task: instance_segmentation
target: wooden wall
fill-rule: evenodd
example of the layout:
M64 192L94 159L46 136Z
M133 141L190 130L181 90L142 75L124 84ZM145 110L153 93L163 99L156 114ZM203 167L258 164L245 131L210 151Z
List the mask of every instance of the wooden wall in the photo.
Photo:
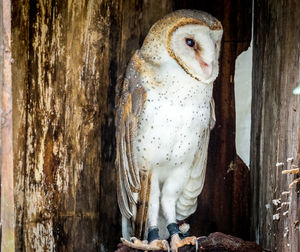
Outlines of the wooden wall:
M11 4L9 0L1 0L0 3L0 104L0 169L1 173L0 178L1 198L0 208L1 218L0 223L1 251L13 252L15 247L14 230L15 225L14 218L14 191L13 168L13 153L12 130L13 126L12 111L12 68L11 66L13 62L11 51Z
M255 0L254 23L254 38L253 43L254 47L253 72L253 89L251 161L252 199L252 234L263 246L271 251L300 251L299 234L299 186L295 185L289 190L289 185L298 175L294 174L283 175L282 170L291 169L293 165L300 166L300 97L292 94L293 89L299 84L300 66L300 2L296 0L261 1Z
M95 0L41 1L19 0L12 3L12 51L14 60L13 71L14 167L16 222L16 249L30 251L113 251L120 238L120 216L116 201L114 158L115 154L114 127L114 98L116 81L121 78L126 65L134 51L139 47L152 24L161 17L175 9L186 8L202 9L211 13L221 20L224 26L224 39L222 49L220 75L216 83L214 94L216 101L217 123L212 135L205 188L200 198L197 213L190 219L193 234L202 235L214 231L222 231L247 238L249 231L248 197L249 193L249 172L235 154L234 89L233 82L235 59L239 53L248 48L251 37L251 0L221 1L145 1L123 0L117 1Z

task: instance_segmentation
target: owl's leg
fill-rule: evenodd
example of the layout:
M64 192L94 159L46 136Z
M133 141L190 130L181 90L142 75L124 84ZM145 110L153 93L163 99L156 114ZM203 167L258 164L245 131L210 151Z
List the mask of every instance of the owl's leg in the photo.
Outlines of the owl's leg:
M167 179L164 184L162 188L161 197L161 201L162 211L165 218L168 224L175 223L176 223L176 203L178 198L181 193L186 182L188 177L187 175L187 171L184 169L177 169L172 172Z
M131 241L121 238L122 243L127 246L133 248L141 250L149 251L158 250L163 250L168 251L169 243L165 240L160 240L157 226L158 222L159 206L159 200L160 194L159 183L157 177L153 172L151 182L151 188L149 204L148 217L148 244L146 241L142 241L134 237L130 239Z
M154 172L152 176L151 186L151 190L148 214L148 239L147 239L150 246L158 247L158 246L162 248L163 250L168 242L165 240L160 240L159 233L158 225L159 207L159 201L160 193L159 182L157 176L158 175Z
M151 190L148 214L148 241L149 243L155 240L159 239L158 230L158 224L159 204L159 199L160 195L159 182L155 173L152 176L151 186Z
M176 202L183 187L186 181L184 178L186 174L184 169L181 169L178 175L175 171L174 175L167 180L164 185L162 191L162 196L161 200L162 208L163 212L168 224L167 228L169 232L171 239L170 246L171 244L171 251L178 251L178 248L182 247L186 245L194 245L196 238L195 236L183 238L183 233L179 229L176 219Z
M126 217L122 216L122 235L124 238L129 240L130 239L130 235L128 235L132 233L132 229L128 219Z

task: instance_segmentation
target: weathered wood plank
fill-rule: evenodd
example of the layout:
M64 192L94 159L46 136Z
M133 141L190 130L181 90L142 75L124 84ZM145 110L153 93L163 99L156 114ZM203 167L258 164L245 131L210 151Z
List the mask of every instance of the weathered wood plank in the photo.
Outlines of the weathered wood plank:
M25 194L24 187L25 175L24 171L26 162L26 139L27 111L26 113L27 103L28 75L28 71L29 37L29 0L18 0L19 5L12 4L12 16L14 17L12 20L12 56L14 60L14 64L12 65L13 101L13 135L14 169L15 205L15 234L16 238L15 247L16 251L21 251L23 242L23 230L24 206L24 198Z
M0 33L0 48L2 59L0 65L0 73L1 77L0 82L0 100L1 104L0 109L0 139L1 146L0 159L1 181L1 251L6 251L11 252L15 250L14 219L14 192L13 169L13 149L12 130L13 126L12 113L12 75L11 64L13 63L11 55L11 4L10 0L1 0L0 9L1 14L0 15L1 22Z
M253 84L252 131L251 156L252 182L252 211L253 215L252 222L252 233L261 244L272 251L299 251L299 233L294 224L299 218L299 200L297 186L289 190L289 185L296 175L285 175L280 172L291 167L293 158L293 165L300 165L297 162L298 136L300 121L300 97L292 94L292 90L299 84L300 30L300 2L295 0L288 1L255 1L254 34Z

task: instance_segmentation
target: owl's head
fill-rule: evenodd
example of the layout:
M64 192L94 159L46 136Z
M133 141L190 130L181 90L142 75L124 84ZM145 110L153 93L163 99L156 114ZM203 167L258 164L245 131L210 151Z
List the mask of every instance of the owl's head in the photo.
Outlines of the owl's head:
M185 72L195 79L205 83L210 83L214 81L218 74L218 61L223 31L221 23L214 17L202 11L190 10L179 10L168 15L154 24L150 30L144 42L142 49L146 54L151 51L152 56L157 54L157 57L152 57L156 63L161 63L171 57L174 60L180 65Z
M211 28L201 21L192 19L185 19L179 21L176 25L169 30L167 40L167 49L170 56L177 61L180 66L189 74L194 78L200 80L200 81L209 83L215 80L218 74L218 60L222 35L222 29L216 29L215 27Z

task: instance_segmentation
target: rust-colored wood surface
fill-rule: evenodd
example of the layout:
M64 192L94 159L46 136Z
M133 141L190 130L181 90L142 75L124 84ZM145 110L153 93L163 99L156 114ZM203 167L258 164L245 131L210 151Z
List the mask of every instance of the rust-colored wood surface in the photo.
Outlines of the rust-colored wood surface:
M251 1L145 1L128 0L112 1L78 1L37 1L21 0L12 2L12 52L15 60L12 71L13 75L14 165L17 251L113 251L121 236L120 217L116 200L115 174L114 109L115 84L121 79L127 64L134 51L140 47L146 34L154 22L173 10L183 8L195 8L210 12L222 21L225 30L221 56L220 75L215 85L214 94L216 102L217 123L211 137L208 166L204 191L200 197L198 210L190 219L192 233L199 235L206 235L213 231L221 231L248 239L248 183L249 171L239 160L235 153L234 138L235 127L233 82L235 59L240 52L249 46L251 31Z
M292 169L300 165L298 158L300 146L298 138L300 121L300 97L292 94L293 89L299 84L300 65L299 61L300 55L300 2L296 0L279 1L255 1L254 29L253 88L251 161L252 183L252 236L257 240L267 249L271 251L300 251L299 232L299 186L295 185L289 190L289 184L300 175L294 174L282 174L283 170Z

